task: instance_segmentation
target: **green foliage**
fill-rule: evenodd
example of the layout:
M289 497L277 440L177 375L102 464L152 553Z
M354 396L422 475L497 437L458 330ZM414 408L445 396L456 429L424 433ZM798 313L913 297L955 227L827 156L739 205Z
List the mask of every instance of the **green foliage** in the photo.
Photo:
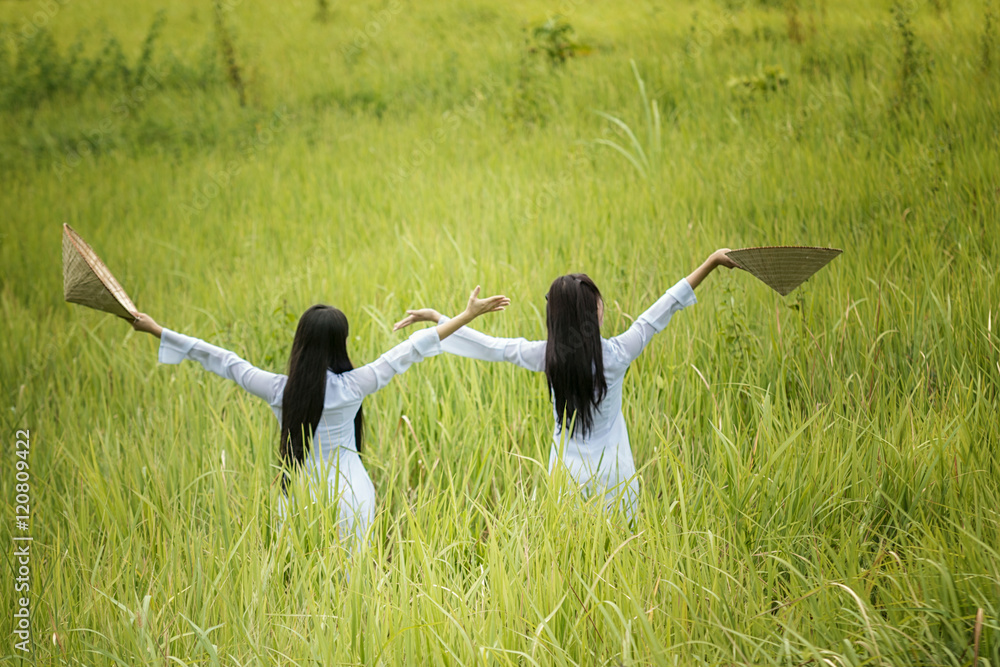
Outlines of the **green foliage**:
M946 665L1000 665L1000 425L1000 234L996 53L982 74L983 6L957 3L940 18L927 3L903 3L926 59L950 66L919 69L924 93L898 113L901 35L884 3L831 2L814 39L808 28L817 4L799 1L804 44L786 39L785 0L677 4L566 3L562 15L595 45L593 54L557 65L516 27L550 8L543 3L337 3L335 21L313 22L316 5L245 0L227 14L247 95L243 108L231 86L206 0L176 0L151 42L155 9L134 3L58 3L23 72L18 69L25 22L48 3L0 2L0 76L32 93L0 110L0 419L9 457L0 464L0 496L14 499L11 450L16 429L31 428L33 653L27 661L5 648L3 664L374 665ZM284 526L277 520L277 423L268 406L194 364L156 365L157 343L117 319L63 302L59 222L80 230L142 309L169 327L221 345L269 371L284 371L297 318L313 302L334 303L351 319L349 352L358 367L405 339L390 327L410 307L459 311L473 285L512 296L511 307L474 325L491 335L544 339L546 288L558 274L586 270L603 289L606 337L626 331L646 308L719 246L810 244L843 247L844 254L785 299L742 271L715 270L631 366L622 399L642 492L634 529L547 471L552 411L543 375L443 354L416 365L365 401L368 469L376 488L378 513L369 549L350 557L339 538L334 504L307 505ZM507 106L526 60L543 121L512 120ZM752 91L724 82L781 63L788 83ZM338 51L361 31L368 39L350 65ZM132 94L141 62L163 82ZM733 97L747 93L753 113L739 114ZM8 576L0 608L16 607Z
M150 73L153 65L153 54L156 41L160 38L165 21L165 11L158 11L150 28L142 44L139 57L132 73L130 84L134 86L141 84L142 80Z
M236 92L241 107L246 107L246 95L243 71L237 57L233 36L225 18L222 0L213 0L214 12L214 24L219 47L225 66L228 81Z
M799 5L798 0L787 0L785 6L786 22L788 39L793 43L800 44L804 41L805 36L803 27L799 18Z
M730 77L726 84L737 107L742 115L750 114L757 104L766 100L788 87L789 79L783 68L779 65L771 65L763 68L754 74L737 77Z
M931 0L931 3L934 8L936 13L940 15L951 9L951 0Z
M0 31L0 37L6 43L15 44L14 49L0 51L0 109L32 108L57 96L76 98L91 88L102 93L115 93L140 84L151 72L154 51L165 21L165 14L161 11L156 14L143 42L141 51L134 65L130 67L118 39L108 35L96 56L89 58L83 55L83 43L80 37L62 54L49 29L45 27L33 31L28 37L18 40L8 26Z
M44 26L25 36L12 30L11 25L0 25L0 109L11 111L35 109L44 103L56 100L76 101L89 94L119 98L141 88L149 97L165 89L210 88L219 82L214 51L193 66L183 62L173 53L167 50L157 59L156 52L166 21L166 13L161 10L156 13L141 43L134 63L130 65L121 43L115 35L107 35L92 56L86 55L86 33L82 31L67 49L60 48L48 27Z
M912 7L897 1L892 8L894 25L896 30L899 49L897 60L897 74L893 105L896 110L904 110L913 103L926 99L926 88L924 77L929 72L930 62L926 51L914 34L912 26Z
M736 92L742 92L752 96L757 94L765 96L780 91L788 85L789 79L783 68L778 64L765 67L756 74L739 77L731 77L727 83L728 87Z
M324 23L330 20L330 13L329 0L317 0L317 10L314 19L319 22Z
M994 2L991 0L984 0L983 22L982 26L980 68L982 72L986 73L991 70L995 51L997 46L997 14Z
M754 373L754 369L759 367L760 354L759 343L747 318L745 310L739 307L739 300L745 297L745 291L737 289L731 281L727 281L721 291L721 297L717 302L717 335L716 352L719 359L725 359L732 375L738 378Z
M611 123L612 132L617 134L624 141L602 138L594 140L595 144L609 147L626 159L629 164L644 178L648 178L654 170L658 168L662 151L662 135L661 118L657 102L648 98L644 82L640 75L634 61L629 61L637 84L641 106L646 127L644 147L633 130L622 119L604 112L596 112L603 118Z
M532 45L528 49L530 53L541 53L546 56L550 65L557 67L564 65L568 59L581 55L589 54L592 50L587 45L579 43L575 38L574 27L558 15L554 15L531 30L533 41Z
M531 128L543 125L550 114L552 105L551 84L549 80L550 74L544 66L538 62L525 28L524 33L524 45L519 55L518 66L515 79L505 104L505 117L510 131L515 132L525 127Z
M523 29L523 48L519 55L516 77L506 104L505 113L511 131L521 127L537 127L543 125L552 114L556 112L558 84L553 81L553 76L562 71L569 59L591 53L591 47L576 41L574 27L558 15L554 15L543 22Z

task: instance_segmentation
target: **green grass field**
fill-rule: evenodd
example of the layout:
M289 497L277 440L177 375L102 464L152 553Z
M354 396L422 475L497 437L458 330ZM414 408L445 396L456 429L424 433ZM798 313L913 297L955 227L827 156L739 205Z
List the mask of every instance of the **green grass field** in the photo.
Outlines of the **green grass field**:
M609 0L276 3L252 0L103 3L92 0L0 1L0 412L3 416L1 636L4 662L47 665L462 664L505 665L1000 665L1000 241L1000 5L994 0L857 0L620 2ZM545 337L544 293L556 275L584 270L596 280L608 302L604 336L614 335L718 246L829 244L846 252L786 299L744 273L717 271L631 368L624 407L643 490L636 529L580 500L546 472L552 418L543 375L444 355L418 365L366 402L368 468L380 498L372 548L350 560L336 539L334 506L277 526L277 424L266 405L194 364L157 366L155 342L116 318L62 302L61 223L68 222L93 245L142 309L169 327L229 348L267 370L284 371L297 317L315 301L337 305L351 318L353 361L366 364L405 336L389 330L407 307L431 306L454 314L474 285L512 297L510 309L475 324L493 335ZM18 562L9 536L30 535L30 654L15 648ZM30 531L16 530L17 429L29 429Z

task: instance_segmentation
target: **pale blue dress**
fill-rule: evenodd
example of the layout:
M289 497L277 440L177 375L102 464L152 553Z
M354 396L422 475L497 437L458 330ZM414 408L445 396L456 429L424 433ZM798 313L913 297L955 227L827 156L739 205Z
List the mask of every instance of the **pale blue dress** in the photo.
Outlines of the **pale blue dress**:
M442 351L435 327L419 331L372 362L354 370L338 374L328 371L323 410L304 464L311 481L326 480L330 497L339 503L342 532L359 544L364 540L375 512L375 489L358 453L355 439L354 420L364 397L386 386L393 376L404 372L413 364ZM186 359L196 361L209 371L234 382L250 393L265 400L280 423L282 418L282 400L287 376L260 370L234 353L201 340L163 328L157 360L166 364L177 364ZM286 499L283 493L279 500L279 516L286 516ZM315 486L311 485L314 501L316 497Z
M601 493L606 496L608 506L618 506L632 521L638 501L638 484L628 431L622 412L622 387L625 374L629 366L642 352L654 334L663 330L676 312L697 302L695 294L686 279L681 279L635 320L625 333L609 339L602 338L602 351L607 393L594 414L592 431L586 436L563 436L553 400L554 427L548 466L550 475L559 461L585 494ZM523 338L501 338L489 336L468 327L463 327L440 343L444 352L485 361L506 361L531 371L544 372L546 341L529 341ZM442 317L439 323L448 320Z

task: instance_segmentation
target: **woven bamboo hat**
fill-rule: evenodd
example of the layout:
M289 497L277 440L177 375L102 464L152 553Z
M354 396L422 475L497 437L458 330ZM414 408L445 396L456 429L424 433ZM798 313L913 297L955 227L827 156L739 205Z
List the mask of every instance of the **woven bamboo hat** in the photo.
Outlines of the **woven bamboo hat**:
M739 266L743 268L783 296L788 294L843 252L839 249L831 248L799 246L772 246L768 247L755 247L732 250L725 254Z
M69 225L64 223L63 246L64 298L68 302L82 305L109 313L130 321L136 320L139 312L127 294L105 265L92 249Z

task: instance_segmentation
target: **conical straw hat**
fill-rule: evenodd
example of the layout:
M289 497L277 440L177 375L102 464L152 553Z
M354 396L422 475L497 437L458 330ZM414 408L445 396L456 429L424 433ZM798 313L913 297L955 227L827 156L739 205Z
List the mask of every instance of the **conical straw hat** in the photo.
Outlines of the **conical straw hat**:
M771 246L746 248L728 251L727 256L739 266L749 272L783 296L787 295L841 253L840 249L816 247L788 246Z
M124 290L94 251L69 225L64 223L63 248L64 297L67 302L75 303L113 314L133 322L138 317L138 310Z

